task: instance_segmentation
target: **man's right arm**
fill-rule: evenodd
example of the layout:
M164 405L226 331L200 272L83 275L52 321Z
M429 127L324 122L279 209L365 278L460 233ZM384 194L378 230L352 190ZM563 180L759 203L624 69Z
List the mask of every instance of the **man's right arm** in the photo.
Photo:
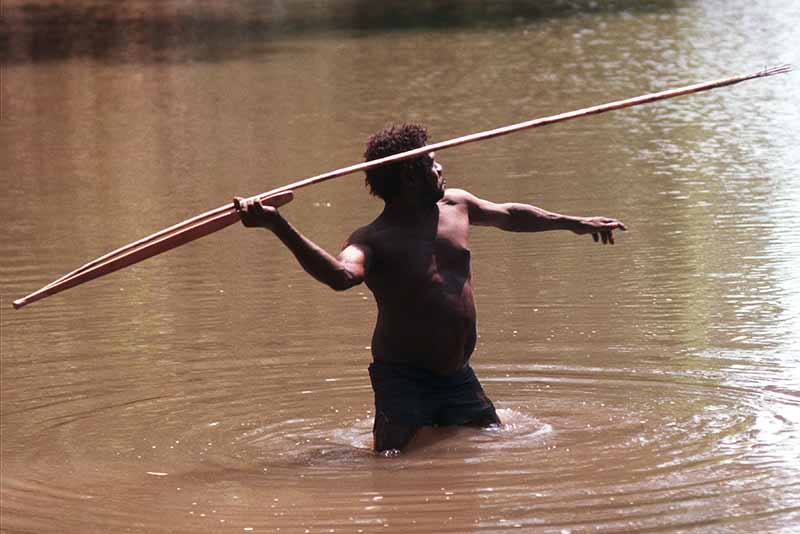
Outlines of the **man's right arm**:
M338 291L344 290L359 284L364 280L368 268L370 254L369 247L362 243L358 243L356 237L359 232L353 234L338 257L333 256L299 232L273 207L263 206L257 202L242 204L239 210L243 224L248 227L262 227L271 230L292 253L306 272L319 281Z

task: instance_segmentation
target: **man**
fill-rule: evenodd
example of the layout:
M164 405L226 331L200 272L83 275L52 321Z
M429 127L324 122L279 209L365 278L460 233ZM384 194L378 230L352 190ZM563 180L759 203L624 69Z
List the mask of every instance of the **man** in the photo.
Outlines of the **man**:
M239 205L244 226L269 228L287 247L311 276L338 291L365 282L376 299L378 314L371 345L373 360L369 370L375 396L374 449L380 452L404 449L422 427L460 425L487 427L501 422L468 363L476 342L476 311L473 296L468 238L470 225L490 226L509 231L524 232L564 229L579 234L591 234L596 242L614 244L613 231L626 227L614 218L561 216L524 203L495 204L463 190L449 189L433 153L367 171L366 182L372 194L384 199L385 208L375 220L351 234L338 257L331 256L292 227L275 209L251 202ZM427 145L427 131L420 126L406 124L385 129L369 139L365 156L368 161Z

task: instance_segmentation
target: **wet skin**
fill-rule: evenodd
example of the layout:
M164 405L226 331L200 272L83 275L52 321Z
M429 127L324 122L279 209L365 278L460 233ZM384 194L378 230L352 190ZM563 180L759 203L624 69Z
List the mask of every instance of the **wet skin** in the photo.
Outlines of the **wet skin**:
M333 257L294 229L275 209L255 203L245 203L241 211L244 225L269 228L290 249L306 271L318 280L337 290L344 290L364 282L372 291L378 307L378 316L372 339L373 359L385 363L423 368L442 375L455 373L466 366L475 347L476 337L476 313L471 276L471 257L468 245L470 225L493 226L507 231L526 232L563 229L579 234L591 234L596 242L614 244L613 230L626 228L620 221L602 217L576 217L557 214L526 204L512 203L498 204L481 199L464 190L447 189L441 167L431 152L429 173L403 177L401 193L386 203L383 212L372 222L352 233L338 257ZM376 449L401 448L412 438L417 428L381 428L376 424Z

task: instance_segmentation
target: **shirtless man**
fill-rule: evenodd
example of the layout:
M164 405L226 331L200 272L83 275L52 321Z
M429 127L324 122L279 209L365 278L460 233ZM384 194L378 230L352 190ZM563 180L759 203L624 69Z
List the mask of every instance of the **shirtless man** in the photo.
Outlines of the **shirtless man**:
M374 221L352 233L337 258L332 256L294 229L274 208L255 203L243 203L240 208L243 225L271 230L295 256L305 271L337 292L365 282L377 301L378 315L371 345L373 360L369 370L375 396L374 449L380 452L405 448L421 427L465 425L487 427L501 422L468 363L477 339L468 239L470 225L492 226L506 231L533 232L548 230L569 230L577 234L591 234L596 242L614 244L613 230L626 230L621 221L602 217L578 217L555 214L527 204L512 203L496 204L459 189L447 189L441 166L432 154L368 170L366 182L372 193L385 201L384 210ZM382 130L369 139L365 156L368 161L427 145L427 131L420 126L403 124Z

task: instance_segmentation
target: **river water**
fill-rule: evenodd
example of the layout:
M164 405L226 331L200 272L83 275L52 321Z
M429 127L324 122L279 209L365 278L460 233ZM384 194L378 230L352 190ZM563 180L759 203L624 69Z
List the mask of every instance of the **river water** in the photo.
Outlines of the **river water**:
M2 532L27 532L273 532L800 533L800 232L800 86L794 73L528 132L439 153L449 184L497 201L520 200L565 213L617 216L630 226L612 248L562 232L525 235L476 228L471 235L480 337L473 364L506 424L498 430L443 432L428 446L392 459L371 454L372 396L366 372L375 306L364 286L337 294L311 280L270 234L238 226L14 312L11 302L104 252L217 205L360 160L367 135L393 121L426 123L436 141L513 122L799 60L800 4L793 0L710 0L659 2L450 2L446 3L288 2L58 2L5 0L0 39L2 59L0 290L2 294ZM353 228L370 221L382 207L365 192L361 175L302 190L282 213L309 236L334 253Z

